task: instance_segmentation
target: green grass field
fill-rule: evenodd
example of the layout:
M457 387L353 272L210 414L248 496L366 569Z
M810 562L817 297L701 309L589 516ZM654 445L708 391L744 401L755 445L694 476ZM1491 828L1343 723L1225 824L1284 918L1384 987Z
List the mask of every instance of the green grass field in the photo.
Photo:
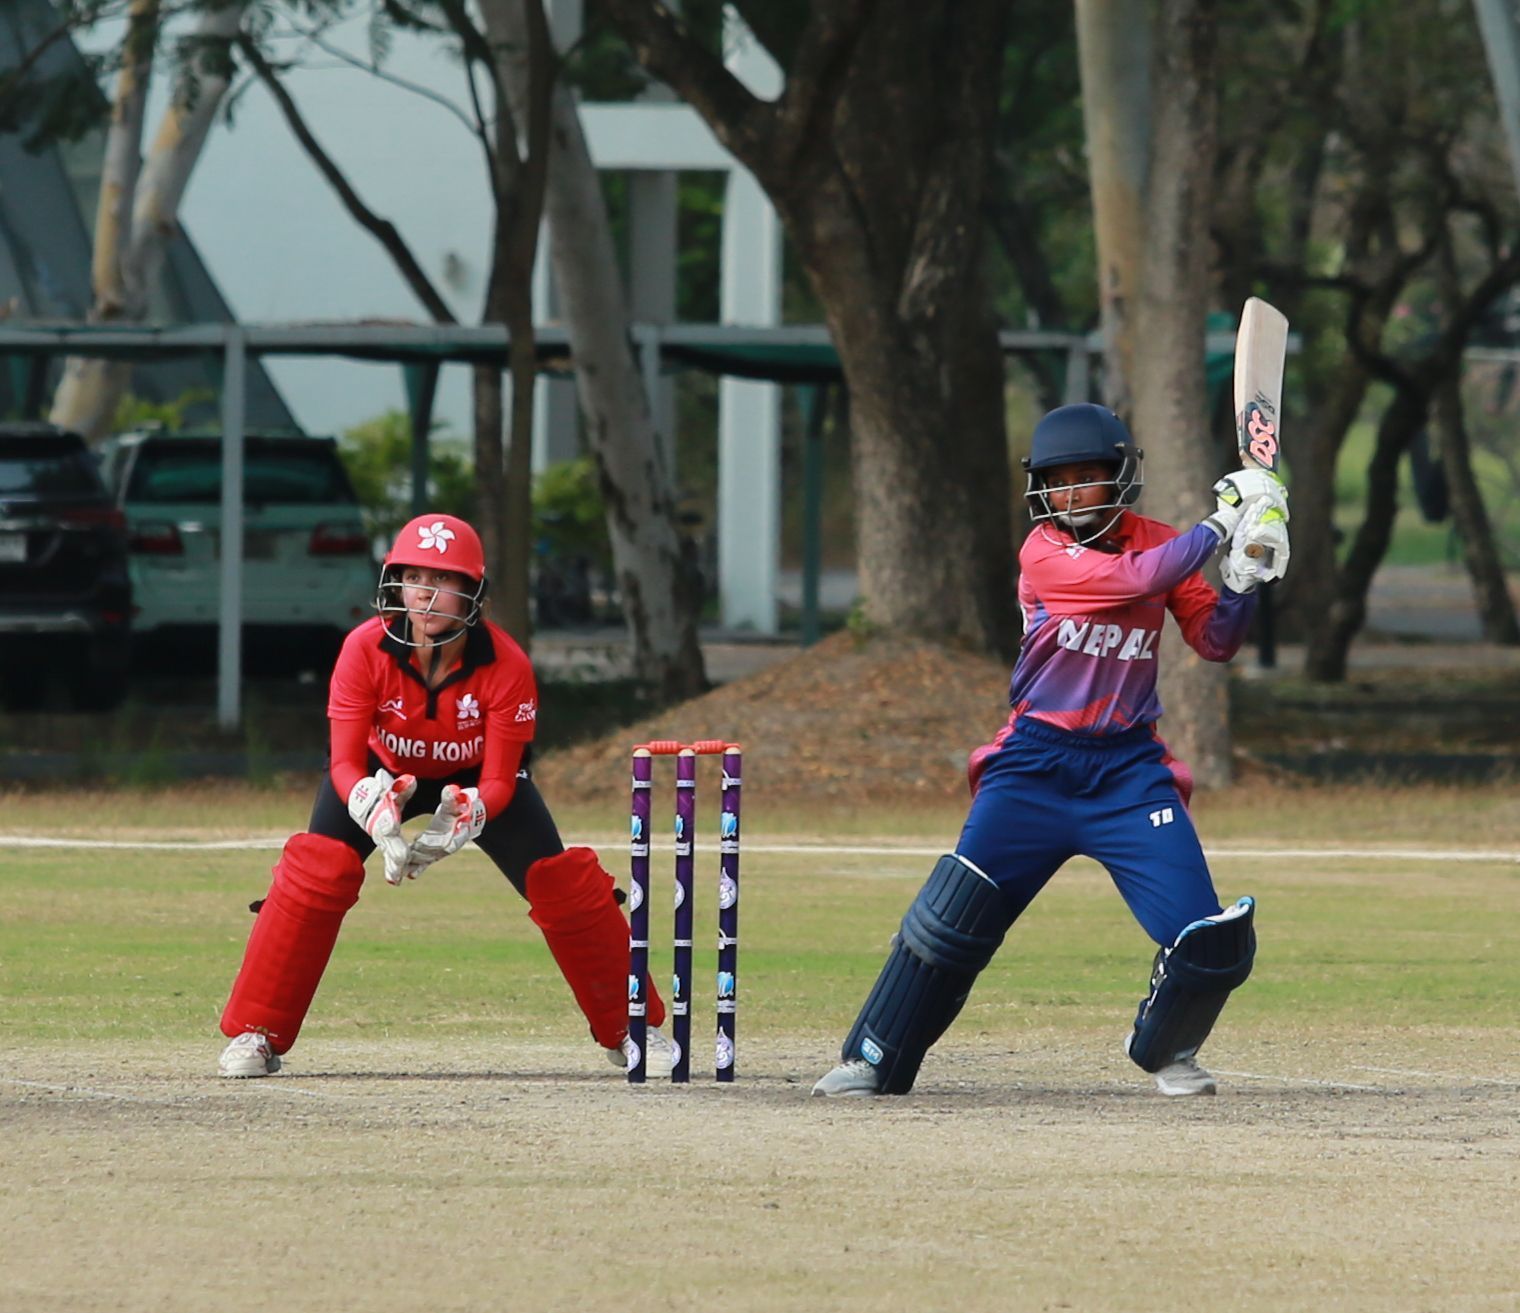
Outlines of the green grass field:
M742 878L738 1083L722 1090L710 1082L712 952L697 955L693 1087L628 1089L595 1048L520 900L481 855L469 850L402 890L371 876L285 1072L261 1083L216 1080L217 1022L274 848L142 849L141 842L275 842L304 809L303 794L222 786L189 791L0 795L0 833L120 842L124 847L17 847L0 874L0 1026L8 1051L0 1079L0 1290L3 1309L198 1309L244 1303L293 1309L1148 1308L1196 1273L1237 1308L1515 1309L1520 1295L1512 1258L1520 1167L1519 819L1512 791L1230 791L1198 808L1221 894L1258 897L1259 963L1204 1053L1224 1085L1217 1100L1163 1101L1118 1051L1153 951L1098 867L1073 862L1017 925L908 1099L836 1104L807 1098L875 976L898 919L960 817L932 810L871 817L748 808ZM596 836L611 870L624 870L618 817L568 814L566 833ZM698 946L712 943L716 853L699 862ZM668 974L669 914L655 913L657 983ZM668 906L669 854L659 853L657 910Z

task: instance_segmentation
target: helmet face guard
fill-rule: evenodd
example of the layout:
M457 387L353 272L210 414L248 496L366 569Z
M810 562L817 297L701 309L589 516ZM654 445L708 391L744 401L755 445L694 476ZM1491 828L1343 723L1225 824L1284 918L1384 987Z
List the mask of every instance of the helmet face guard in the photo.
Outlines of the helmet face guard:
M482 545L471 525L453 516L430 514L415 518L401 529L381 568L374 604L389 637L407 647L427 647L447 642L478 622L488 587ZM410 609L405 604L403 577L408 568L452 572L466 579L467 588L425 586L432 594L422 610ZM412 636L412 618L448 614L435 609L440 597L457 597L465 603L457 619L457 627L436 638L417 641Z
M1061 407L1047 414L1035 428L1031 443L1031 455L1022 462L1028 478L1025 495L1033 523L1054 522L1084 544L1098 540L1115 525L1124 511L1136 503L1143 488L1142 452L1133 442L1125 425L1113 411L1091 404L1083 403ZM1096 486L1111 489L1108 501L1073 512L1056 506L1052 500L1053 489L1046 487L1047 472L1058 467L1099 462L1113 470L1110 478L1061 487L1060 493Z
M486 579L470 580L468 590L417 584L431 593L427 606L420 611L405 604L403 576L410 566L387 564L382 567L374 604L389 637L400 644L410 647L429 647L448 641L478 622L487 588ZM412 619L424 619L433 615L445 615L457 621L457 627L435 638L418 641L412 637ZM455 616L435 609L441 597L461 598L465 603L462 614Z

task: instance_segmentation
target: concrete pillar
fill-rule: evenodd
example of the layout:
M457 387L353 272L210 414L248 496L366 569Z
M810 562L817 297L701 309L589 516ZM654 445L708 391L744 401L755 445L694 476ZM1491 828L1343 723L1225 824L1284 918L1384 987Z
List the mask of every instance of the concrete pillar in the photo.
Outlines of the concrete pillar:
M780 387L725 377L720 385L718 545L721 614L724 625L773 635L780 628L777 595L781 541ZM756 179L736 163L729 172L724 209L720 319L725 324L770 327L781 323L782 235L779 220ZM756 95L769 99L780 95L782 80L779 68L730 8L725 32L726 64Z

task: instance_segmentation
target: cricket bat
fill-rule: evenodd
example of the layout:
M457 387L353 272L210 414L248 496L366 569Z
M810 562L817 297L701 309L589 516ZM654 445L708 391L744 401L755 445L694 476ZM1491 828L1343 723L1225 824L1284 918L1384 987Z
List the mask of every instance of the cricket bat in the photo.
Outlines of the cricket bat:
M1234 399L1239 451L1243 467L1258 466L1274 474L1281 475L1280 413L1288 328L1286 316L1257 296L1245 301L1237 335L1234 369ZM1254 557L1261 555L1262 549L1254 545L1247 552Z

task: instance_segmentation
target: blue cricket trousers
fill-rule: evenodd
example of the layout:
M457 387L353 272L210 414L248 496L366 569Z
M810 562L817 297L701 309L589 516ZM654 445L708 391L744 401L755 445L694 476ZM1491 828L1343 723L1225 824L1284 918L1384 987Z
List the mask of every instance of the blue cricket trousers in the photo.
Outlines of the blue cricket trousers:
M1170 945L1188 924L1221 911L1197 834L1165 759L1165 748L1147 723L1110 737L1079 736L1028 718L1020 720L1006 743L988 759L956 849L1011 896L1013 917L1020 915L1063 863L1082 854L1104 865L1139 924L1157 945Z

